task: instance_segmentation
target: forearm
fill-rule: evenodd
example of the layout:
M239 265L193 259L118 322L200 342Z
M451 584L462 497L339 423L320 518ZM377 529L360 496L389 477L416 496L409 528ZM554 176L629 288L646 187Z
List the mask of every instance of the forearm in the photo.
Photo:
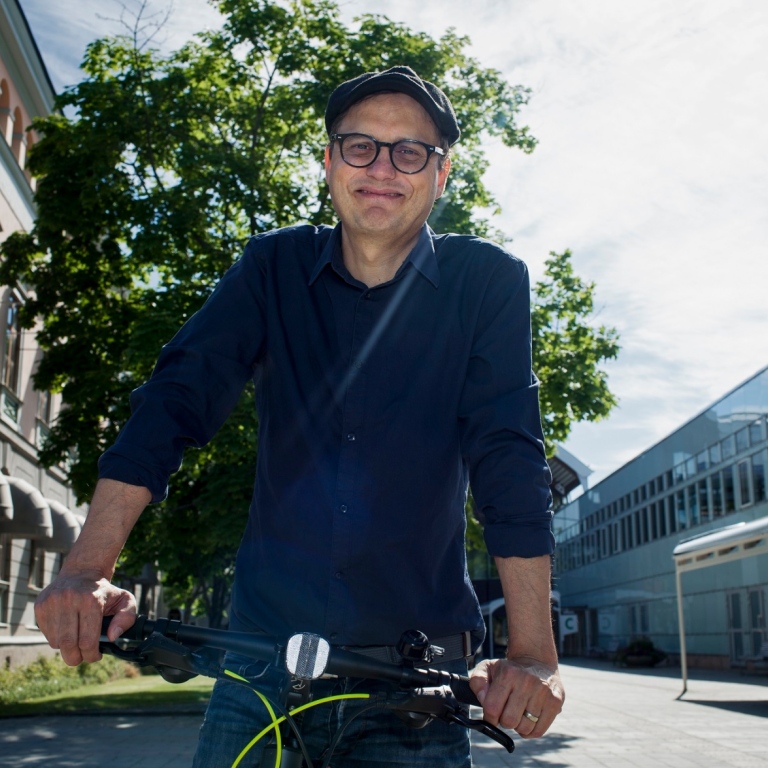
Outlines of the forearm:
M551 591L551 556L546 555L532 558L511 557L507 558L496 557L495 560L500 577L507 613L509 638L506 657L520 662L526 659L541 663L553 669L557 667L557 652L552 628L550 595Z
M91 571L108 580L112 578L118 557L140 515L151 499L151 495L148 489L123 483L115 480L101 479L96 487L84 526L75 544L66 559L62 571L66 573Z

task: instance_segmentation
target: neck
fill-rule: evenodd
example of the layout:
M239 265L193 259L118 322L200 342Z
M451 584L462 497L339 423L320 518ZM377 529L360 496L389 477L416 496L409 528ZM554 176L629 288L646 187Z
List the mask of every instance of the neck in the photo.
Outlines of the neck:
M341 237L342 253L344 264L352 276L369 287L387 282L393 278L418 240L419 233L403 241L393 241L385 236L378 237L368 235L362 236L350 233L342 226Z

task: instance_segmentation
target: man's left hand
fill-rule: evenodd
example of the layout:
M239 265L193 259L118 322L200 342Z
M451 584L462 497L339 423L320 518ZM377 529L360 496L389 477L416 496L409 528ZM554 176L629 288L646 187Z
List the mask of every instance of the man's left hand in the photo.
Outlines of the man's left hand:
M483 706L483 716L488 722L509 729L514 729L522 738L536 738L544 735L562 709L565 695L558 671L531 658L518 658L513 660L497 659L482 661L471 673L470 686Z

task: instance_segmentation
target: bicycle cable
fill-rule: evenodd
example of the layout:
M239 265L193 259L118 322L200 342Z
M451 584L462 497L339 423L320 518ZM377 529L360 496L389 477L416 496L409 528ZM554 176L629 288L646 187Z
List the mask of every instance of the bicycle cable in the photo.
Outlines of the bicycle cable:
M237 768L250 750L267 734L273 729L276 734L276 757L275 768L279 768L282 749L282 739L279 727L285 721L293 731L307 765L312 765L312 761L298 727L294 721L293 716L316 706L342 700L359 699L370 699L369 693L342 694L326 697L309 702L294 709L289 713L280 705L271 701L251 685L248 680L228 670L224 670L224 674L236 681L247 685L260 699L265 706L270 716L272 722L257 733L238 755L230 768ZM365 708L344 724L342 731L355 716L379 705L372 705ZM281 717L276 717L272 704L281 712ZM334 739L334 748L338 739Z

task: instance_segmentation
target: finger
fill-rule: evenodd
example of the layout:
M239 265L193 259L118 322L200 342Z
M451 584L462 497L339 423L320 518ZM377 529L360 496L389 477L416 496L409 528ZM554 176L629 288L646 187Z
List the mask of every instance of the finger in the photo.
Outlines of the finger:
M113 615L107 633L108 638L113 642L135 623L136 619L137 609L135 598L133 594L127 591L121 590L121 594L114 606L110 606L108 610L105 611L105 615Z
M523 711L520 723L520 728L514 728L525 738L537 738L545 734L561 711L563 702L561 691L555 686L551 687L548 685L545 690L540 690L529 699Z
M486 660L477 665L472 671L470 675L469 686L482 706L485 699L490 685L489 662Z
M496 664L492 669L490 686L483 702L483 714L485 719L495 725L500 725L506 728L514 728L519 722L527 696L523 696L523 687L520 682L524 674L518 667L507 664Z

